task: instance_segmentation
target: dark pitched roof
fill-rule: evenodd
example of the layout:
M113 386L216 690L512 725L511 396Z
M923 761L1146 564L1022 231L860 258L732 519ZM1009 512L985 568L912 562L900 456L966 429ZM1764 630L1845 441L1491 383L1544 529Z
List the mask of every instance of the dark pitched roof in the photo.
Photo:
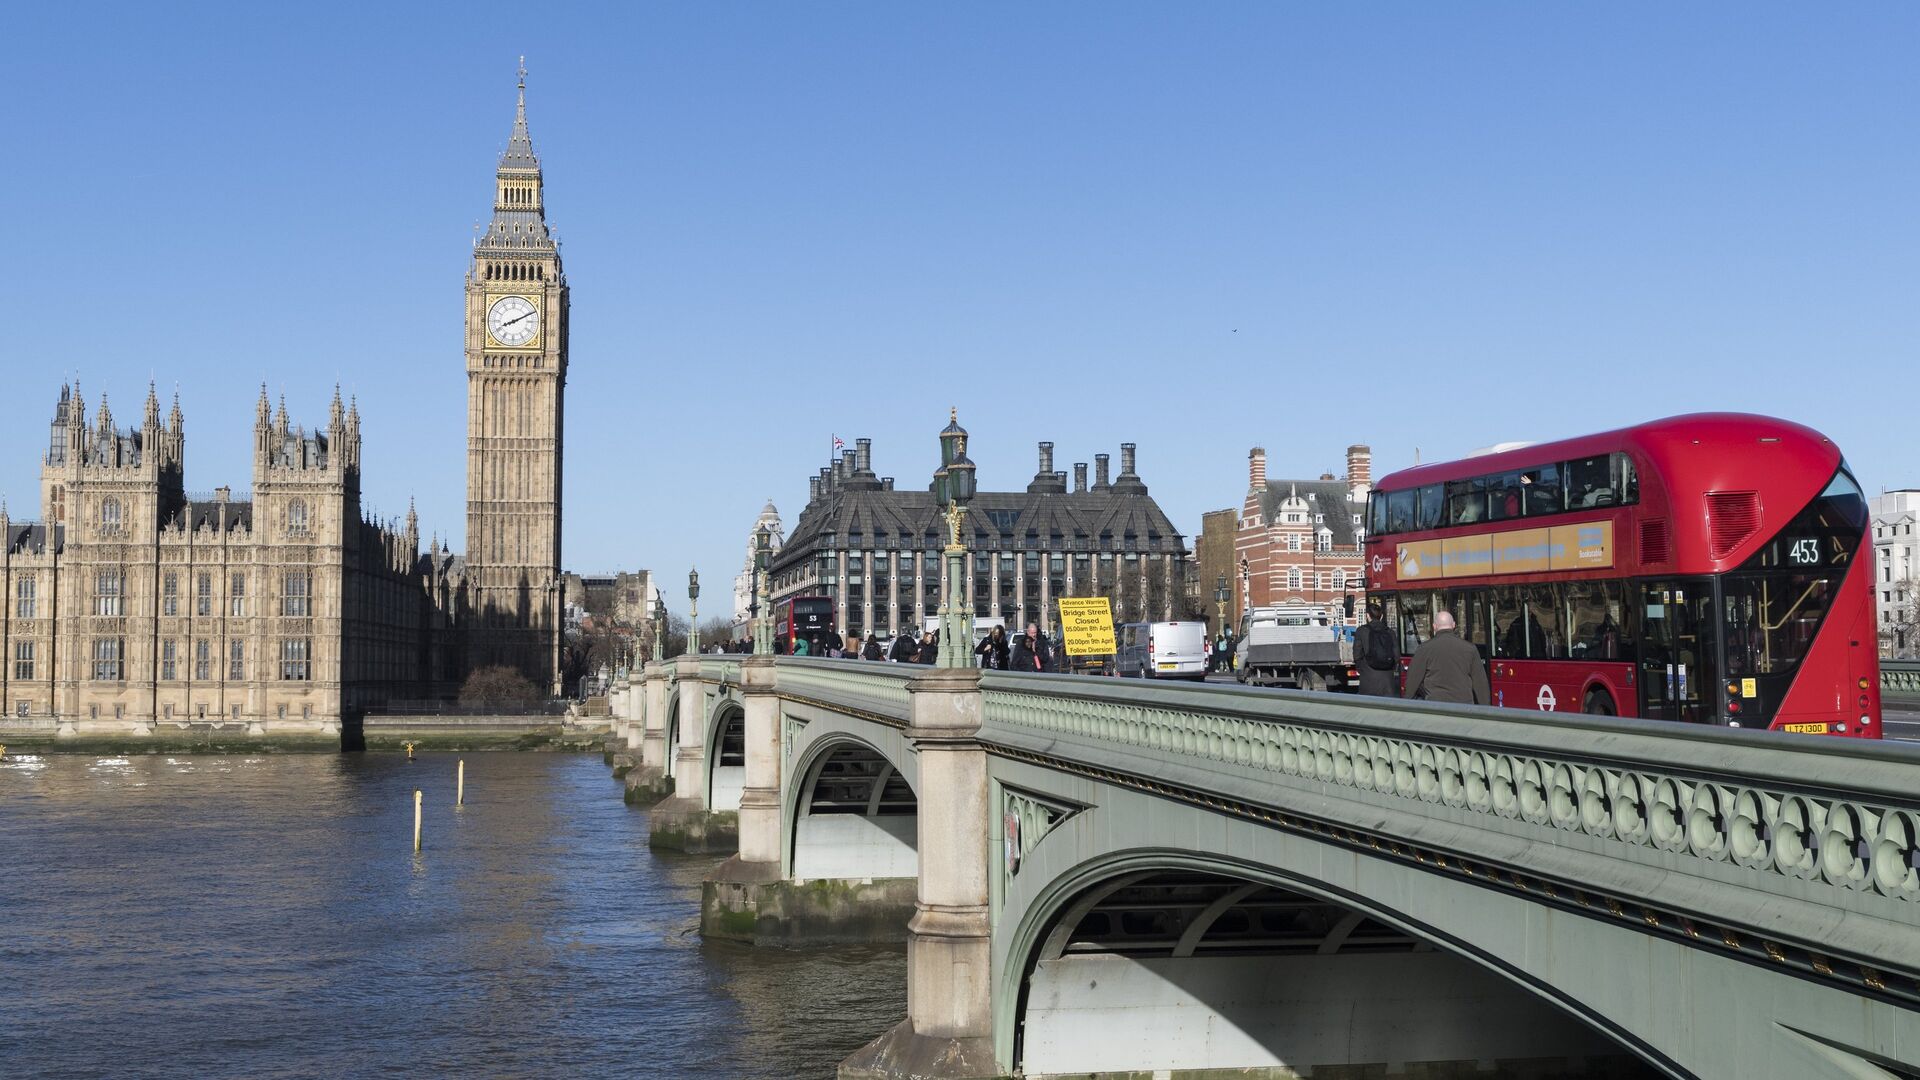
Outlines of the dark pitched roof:
M223 503L219 501L196 500L188 503L184 512L186 525L189 530L196 530L203 527L218 529L221 521L221 506L226 508L226 525L228 529L251 529L252 502L248 500L229 500Z
M1269 524L1275 523L1281 504L1295 492L1308 503L1308 513L1321 513L1335 547L1353 547L1356 528L1352 521L1352 515L1365 513L1365 502L1354 503L1348 500L1349 487L1345 480L1281 481L1269 480L1261 504L1262 514Z
M969 503L966 524L970 544L984 536L990 549L1013 550L1027 547L1028 536L1036 538L1032 548L1099 550L1101 537L1112 538L1117 549L1184 555L1184 537L1146 493L1090 492L1075 493L982 492ZM813 557L825 535L833 535L836 547L845 547L850 534L860 533L862 547L872 549L934 549L945 544L946 522L930 490L891 490L855 485L835 487L807 505L772 566L777 572Z
M39 522L9 523L4 538L7 552L41 554L47 549L48 527ZM57 551L63 547L64 526L56 526L53 530L53 548Z

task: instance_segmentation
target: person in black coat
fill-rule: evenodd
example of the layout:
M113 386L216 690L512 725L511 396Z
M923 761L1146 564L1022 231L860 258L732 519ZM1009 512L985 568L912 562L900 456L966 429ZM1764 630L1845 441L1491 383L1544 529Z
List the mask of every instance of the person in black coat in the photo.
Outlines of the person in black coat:
M1010 645L1004 626L994 626L973 652L980 658L980 667L993 670L1008 670Z
M913 663L916 650L916 644L911 633L907 631L902 631L894 638L888 657L890 661L898 663Z
M914 662L922 665L931 666L936 663L939 649L939 642L937 632L928 631L924 636L914 655Z
M860 654L861 659L871 661L880 661L884 659L884 655L876 635L870 633Z
M1056 670L1053 647L1044 634L1040 633L1036 624L1030 622L1027 626L1025 633L1014 639L1009 655L1008 670L1027 672L1050 672Z
M1366 609L1369 620L1356 629L1353 652L1353 664L1358 673L1358 693L1362 695L1396 697L1400 695L1398 661L1400 650L1395 632L1386 622L1383 606L1377 601L1369 601ZM1373 666L1371 654L1375 654L1389 666L1381 668Z

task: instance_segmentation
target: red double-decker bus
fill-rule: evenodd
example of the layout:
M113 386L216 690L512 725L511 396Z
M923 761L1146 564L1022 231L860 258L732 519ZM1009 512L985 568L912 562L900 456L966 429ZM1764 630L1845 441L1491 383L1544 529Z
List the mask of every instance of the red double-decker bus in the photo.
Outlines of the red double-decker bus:
M835 603L830 596L795 596L780 600L775 605L775 620L774 629L778 651L784 654L793 654L795 641L803 638L808 641L810 654L818 656L826 655L825 642L833 636L835 621Z
M1369 596L1383 600L1405 657L1430 635L1433 612L1447 610L1487 661L1495 704L1518 708L1595 713L1880 738L1880 700L1870 560L1861 560L1869 516L1862 492L1833 441L1801 425L1755 415L1696 413L1609 432L1407 469L1382 478L1370 497L1366 566Z

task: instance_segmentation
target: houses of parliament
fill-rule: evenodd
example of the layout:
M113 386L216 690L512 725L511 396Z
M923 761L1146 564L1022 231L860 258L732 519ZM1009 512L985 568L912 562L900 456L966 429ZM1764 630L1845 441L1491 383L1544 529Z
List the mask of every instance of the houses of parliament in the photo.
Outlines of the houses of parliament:
M120 427L104 393L91 413L78 385L59 388L41 469L39 522L14 521L0 508L0 713L56 725L60 734L134 734L208 726L261 734L337 734L344 720L391 701L449 697L475 667L512 665L543 688L558 689L563 401L568 355L568 291L557 246L545 221L542 174L527 128L523 69L511 138L496 171L492 223L476 242L466 282L467 502L465 556L422 538L412 508L398 531L364 519L361 502L362 438L359 411L335 392L322 424L301 425L261 390L253 430L251 493L188 494L184 469L185 421L177 397L165 413L151 385L135 422Z

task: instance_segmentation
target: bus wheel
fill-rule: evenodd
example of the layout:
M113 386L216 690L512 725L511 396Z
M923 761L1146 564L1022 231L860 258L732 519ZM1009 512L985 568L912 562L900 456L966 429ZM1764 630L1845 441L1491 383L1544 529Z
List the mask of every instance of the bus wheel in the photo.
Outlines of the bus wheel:
M1597 689L1587 693L1583 706L1583 713L1597 715L1612 716L1617 715L1617 710L1611 696L1604 690Z

